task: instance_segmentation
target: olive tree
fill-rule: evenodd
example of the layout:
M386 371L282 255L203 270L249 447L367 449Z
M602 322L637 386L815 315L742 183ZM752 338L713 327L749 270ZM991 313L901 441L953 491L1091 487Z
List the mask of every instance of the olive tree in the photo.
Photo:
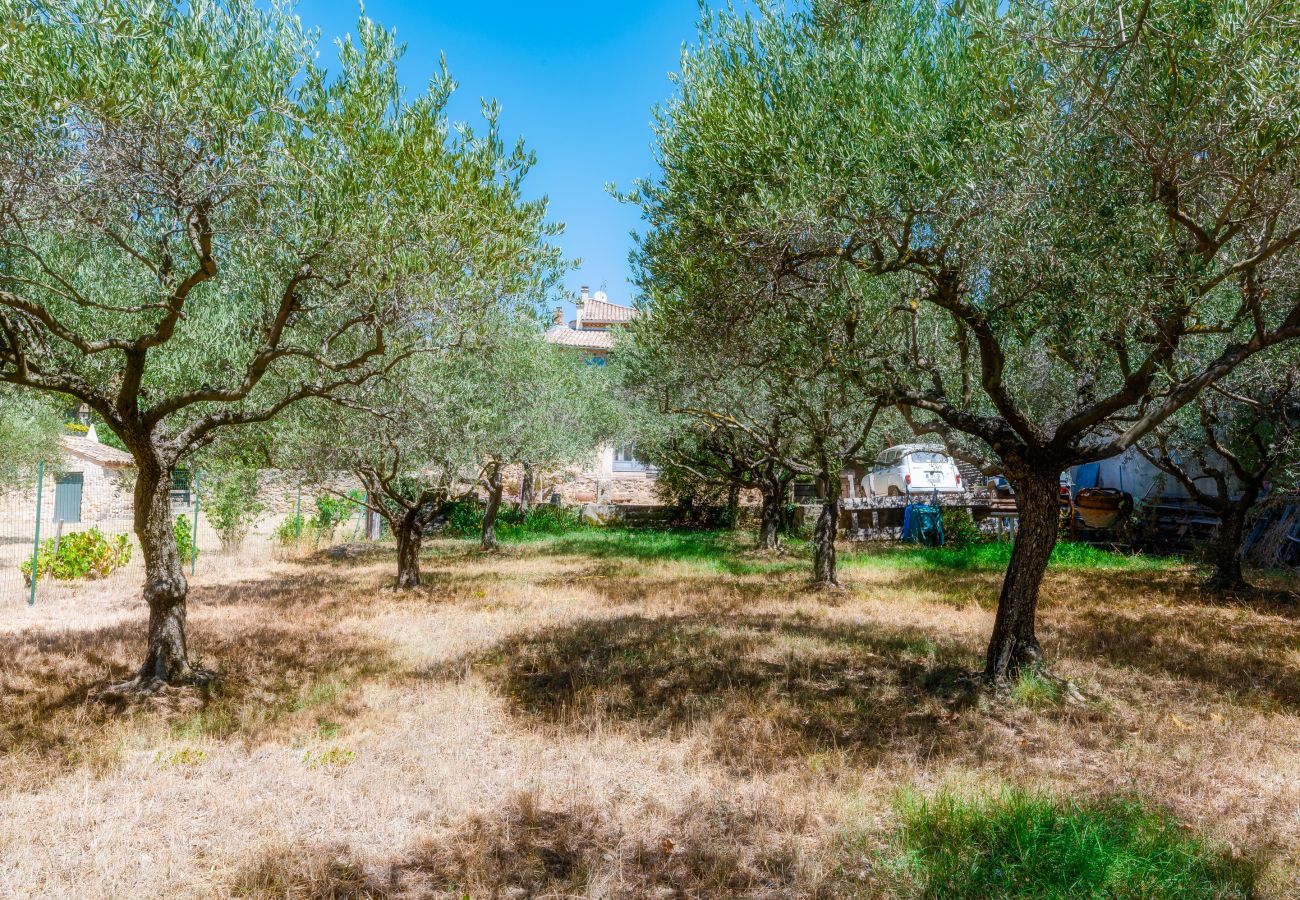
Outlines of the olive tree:
M426 93L410 99L399 88L395 37L363 17L356 36L338 43L338 67L328 72L317 62L316 42L287 7L243 1L0 0L0 135L0 381L29 390L63 393L89 406L135 458L135 530L143 550L149 621L147 651L130 691L207 676L190 668L186 630L186 583L171 533L168 495L176 463L213 441L223 429L267 421L303 399L327 397L365 384L408 354L475 330L495 294L492 277L466 279L490 266L515 276L548 255L543 203L523 200L520 184L532 161L523 149L502 146L492 106L480 131L449 124L445 109L454 84L446 72L436 73Z
M0 493L29 487L35 483L39 462L58 460L63 453L59 444L60 419L56 408L43 398L20 392L8 386L0 385Z
M275 460L280 467L296 470L328 492L334 490L340 476L354 476L365 489L364 506L384 519L397 544L395 588L402 590L417 588L421 584L420 553L425 535L451 500L465 497L474 489L478 464L476 434L478 426L469 404L475 379L465 377L473 369L469 346L410 356L375 380L326 401L308 401L280 420L275 429Z
M662 262L672 290L719 263L765 273L763 290L721 294L686 311L703 330L739 315L764 318L837 270L851 302L809 306L805 319L811 336L834 334L862 395L901 406L920 430L940 433L962 455L1006 473L1016 490L1021 525L1001 593L984 671L992 680L1044 659L1035 629L1039 588L1059 530L1057 479L1064 468L1123 452L1254 354L1300 336L1300 296L1294 291L1300 224L1300 79L1292 60L1300 9L1293 1L1257 5L1101 0L1078 4L980 3L761 4L753 15L706 14L698 46L684 53L678 92L658 114L657 145L663 176L635 192L650 224L642 250Z
M503 334L466 366L465 413L481 465L479 480L486 497L480 537L483 550L497 549L496 522L503 500L505 468L513 464L522 467L526 479L537 472L564 467L594 454L597 446L612 435L615 413L603 368L585 364L580 356L545 342L537 328L520 327Z
M787 293L784 303L765 306L746 301L770 288L756 270L727 266L723 254L678 268L683 256L671 248L674 236L657 233L646 239L638 256L638 277L650 303L649 314L629 328L635 340L626 351L630 383L666 412L693 418L709 431L722 430L713 440L743 455L764 494L763 544L775 536L775 521L791 475L812 476L822 502L813 532L813 579L818 586L838 588L835 545L840 517L843 470L851 463L874 452L881 402L860 395L839 353L836 333L816 329L817 319L806 316L809 309L843 302L843 285L824 281Z
M1247 592L1250 587L1243 574L1241 552L1249 514L1270 486L1292 487L1296 464L1300 462L1300 357L1293 351L1288 356L1276 353L1258 355L1198 396L1197 400L1166 421L1136 446L1139 452L1197 502L1219 516L1220 523L1212 549L1214 570L1208 583L1212 589L1225 592Z
M784 518L784 509L796 474L778 456L768 451L768 441L755 439L748 430L721 425L709 415L670 414L662 416L661 428L637 434L638 453L659 469L658 488L661 496L667 494L679 500L683 495L725 498L728 520L734 524L738 511L740 491L750 490L758 492L761 499L756 545L759 550L774 551L780 549L780 531ZM774 416L766 423L775 431L785 427L781 417Z

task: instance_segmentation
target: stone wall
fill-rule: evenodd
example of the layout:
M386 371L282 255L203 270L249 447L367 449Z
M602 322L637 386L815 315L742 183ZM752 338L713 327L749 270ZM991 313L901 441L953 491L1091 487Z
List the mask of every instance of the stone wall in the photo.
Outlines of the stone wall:
M568 467L558 471L541 471L535 490L535 503L549 503L553 494L557 494L564 505L573 506L595 503L648 506L662 504L655 492L657 480L653 474L638 472L602 474L592 465ZM520 496L523 478L523 467L517 464L506 467L503 474L503 498L508 502L517 502Z

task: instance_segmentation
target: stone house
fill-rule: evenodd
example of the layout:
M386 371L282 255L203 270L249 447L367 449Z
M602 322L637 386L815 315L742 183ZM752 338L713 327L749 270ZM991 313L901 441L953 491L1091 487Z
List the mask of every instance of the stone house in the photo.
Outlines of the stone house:
M654 469L637 457L635 447L629 442L598 447L592 464L573 468L560 474L558 484L544 486L545 494L558 493L566 503L654 504L659 502L654 490L657 479ZM556 308L552 327L544 335L548 343L580 353L589 365L604 366L616 347L618 328L639 315L635 308L611 302L604 290L590 294L588 286L583 286L575 303L575 318L566 322L562 308Z
M42 487L43 523L61 523L65 528L73 529L83 524L129 531L133 518L134 461L129 453L99 442L93 424L85 434L66 434L59 438L64 457L54 465L46 465L45 483Z

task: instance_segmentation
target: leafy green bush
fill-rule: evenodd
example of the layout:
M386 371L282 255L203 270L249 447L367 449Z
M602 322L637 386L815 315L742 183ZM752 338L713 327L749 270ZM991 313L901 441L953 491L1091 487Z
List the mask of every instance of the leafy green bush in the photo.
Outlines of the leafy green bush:
M361 495L354 496L321 495L316 500L317 512L311 523L318 533L318 537L323 539L327 542L332 541L336 528L353 514L361 501Z
M210 474L205 472L203 505L209 521L221 540L223 551L234 552L238 550L264 507L257 499L257 471L253 469L238 469Z
M190 520L186 515L180 515L174 522L173 531L178 553L183 564L187 564L191 562L196 552Z
M1147 900L1166 898L1247 898L1254 895L1256 865L1235 859L1183 828L1169 813L1126 798L1076 800L1012 789L990 797L970 797L944 791L930 798L907 794L898 803L903 825L899 836L902 870L930 898L1143 898Z
M273 532L273 539L278 546L285 548L293 546L297 544L304 530L305 523L301 515L293 515L286 518Z
M477 535L481 529L483 512L483 505L475 500L459 500L447 503L443 511L446 521L444 533L449 535L466 537Z
M942 522L945 539L945 546L954 549L964 549L986 541L987 537L977 526L968 510L961 508L944 508L942 512Z
M70 533L58 539L52 538L43 542L37 554L37 577L52 577L58 580L67 580L104 577L129 563L132 553L132 545L128 535L118 535L111 539L105 536L98 528L93 527L88 530ZM27 559L20 566L26 584L30 585L32 578L32 563Z
M729 505L729 490L727 486L702 479L689 468L681 466L671 459L656 460L659 469L654 488L656 496L669 510L668 521L672 527L733 528L739 513Z
M581 528L580 512L576 508L546 504L534 505L525 515L517 506L505 505L498 511L496 526L498 537L504 539L517 539L532 535L561 534ZM447 518L443 533L453 536L470 537L477 536L481 531L484 508L482 503L472 499L447 503L442 514Z

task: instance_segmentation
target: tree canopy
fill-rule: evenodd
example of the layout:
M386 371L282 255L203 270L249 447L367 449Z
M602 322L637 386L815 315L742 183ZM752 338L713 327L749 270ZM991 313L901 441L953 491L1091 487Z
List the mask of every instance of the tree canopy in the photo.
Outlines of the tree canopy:
M1008 475L1016 486L1022 526L1004 588L987 667L994 678L1042 657L1033 624L1039 584L1057 534L1056 481L1062 468L1122 452L1252 355L1300 336L1297 245L1300 228L1300 74L1294 55L1296 4L1187 4L1170 0L1100 0L1083 4L994 3L759 4L754 11L706 13L697 45L684 52L677 93L658 113L656 135L662 176L633 191L649 222L637 259L658 317L685 319L707 339L730 340L755 323L781 350L818 345L861 393L899 406L920 432L938 432L959 453Z
M485 105L483 126L453 125L446 114L454 83L444 68L416 98L404 95L396 73L401 50L392 34L363 16L355 36L338 42L338 65L329 71L317 61L316 39L282 3L126 0L0 0L0 19L9 24L0 47L0 382L70 396L90 406L136 459L135 518L146 567L145 597L150 607L149 650L137 683L147 686L190 677L185 644L185 581L174 549L167 495L177 461L213 441L221 428L265 422L304 398L326 398L364 385L412 354L452 345L488 326L499 308L536 302L560 271L543 201L526 198L522 185L533 159L523 145L504 146L494 104Z
M0 493L34 487L39 462L53 462L62 456L59 441L61 418L57 409L53 404L38 396L19 392L7 386L0 386Z

